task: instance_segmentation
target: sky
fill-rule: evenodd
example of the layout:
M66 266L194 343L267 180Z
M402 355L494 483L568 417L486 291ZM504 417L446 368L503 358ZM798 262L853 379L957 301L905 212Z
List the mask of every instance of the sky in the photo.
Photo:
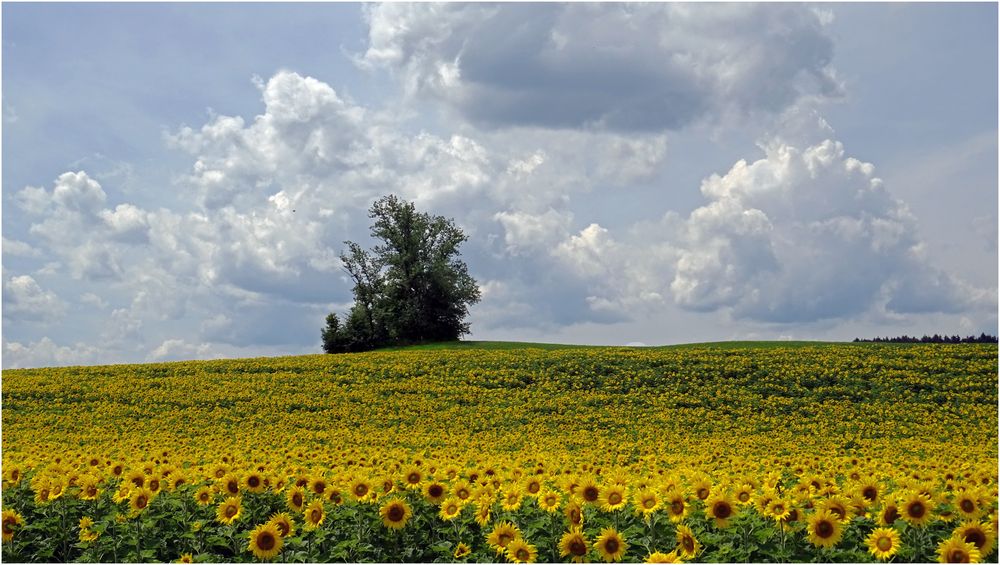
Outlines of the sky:
M368 206L389 192L414 202L421 211L453 218L469 237L461 252L483 295L470 312L471 339L619 345L648 345L741 339L845 340L881 335L997 332L998 84L997 4L161 4L2 4L2 366L8 368L317 353L325 314L349 310L352 289L338 258L346 239L370 245Z

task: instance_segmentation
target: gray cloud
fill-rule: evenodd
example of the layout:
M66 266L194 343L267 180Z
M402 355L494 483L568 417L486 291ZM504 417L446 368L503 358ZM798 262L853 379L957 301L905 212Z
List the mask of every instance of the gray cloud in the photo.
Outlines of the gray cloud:
M833 50L821 13L802 5L706 4L389 4L377 4L366 11L369 27L369 46L358 62L365 66L389 68L399 76L408 92L442 101L470 121L484 125L606 129L624 131L679 129L700 119L779 112L805 95L838 96L841 87L830 66Z

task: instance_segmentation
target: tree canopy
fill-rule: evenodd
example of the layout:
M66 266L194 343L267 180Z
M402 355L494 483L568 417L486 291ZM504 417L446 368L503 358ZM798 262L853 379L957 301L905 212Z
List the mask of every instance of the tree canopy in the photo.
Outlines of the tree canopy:
M335 313L330 314L322 334L324 350L329 353L366 350L389 345L455 340L470 331L466 319L470 305L480 301L478 285L459 256L459 246L468 239L452 220L417 211L414 204L390 195L376 201L369 210L372 237L382 242L369 250L352 241L344 242L348 249L339 256L353 282L354 303L342 325Z

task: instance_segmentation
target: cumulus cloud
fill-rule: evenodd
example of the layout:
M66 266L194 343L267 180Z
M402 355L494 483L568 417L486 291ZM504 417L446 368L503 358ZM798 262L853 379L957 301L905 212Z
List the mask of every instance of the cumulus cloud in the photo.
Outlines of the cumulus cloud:
M64 314L66 305L55 293L42 289L32 276L26 275L5 277L3 300L3 320L8 321L26 321L41 322L54 320Z
M752 163L740 160L724 175L713 175L704 181L700 190L711 202L690 214L678 244L679 256L670 288L678 305L695 310L730 309L735 317L771 322L799 322L855 316L882 305L896 313L958 312L990 300L988 295L972 293L959 279L935 269L921 255L915 220L903 202L893 197L874 173L874 166L846 155L843 144L829 139L802 149L781 142L765 146L765 157Z
M367 51L357 57L361 66L389 68L402 80L407 92L439 100L471 122L490 125L524 125L554 128L594 128L624 131L678 129L706 117L779 112L802 97L839 95L841 87L830 64L834 47L825 27L830 22L823 12L797 5L711 4L409 4L383 3L366 9L369 31Z
M2 343L4 368L13 368L76 365L92 364L101 361L104 353L100 348L82 343L78 343L72 346L60 346L47 337L43 337L39 341L26 343L8 341L4 339Z

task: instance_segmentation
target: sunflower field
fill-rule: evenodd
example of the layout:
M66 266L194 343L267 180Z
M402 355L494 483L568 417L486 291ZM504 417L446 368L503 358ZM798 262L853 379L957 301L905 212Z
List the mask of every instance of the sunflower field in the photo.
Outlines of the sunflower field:
M344 562L817 562L997 562L997 345L843 345L792 347L601 348L403 351L236 360L3 371L2 389L2 559L29 562Z

